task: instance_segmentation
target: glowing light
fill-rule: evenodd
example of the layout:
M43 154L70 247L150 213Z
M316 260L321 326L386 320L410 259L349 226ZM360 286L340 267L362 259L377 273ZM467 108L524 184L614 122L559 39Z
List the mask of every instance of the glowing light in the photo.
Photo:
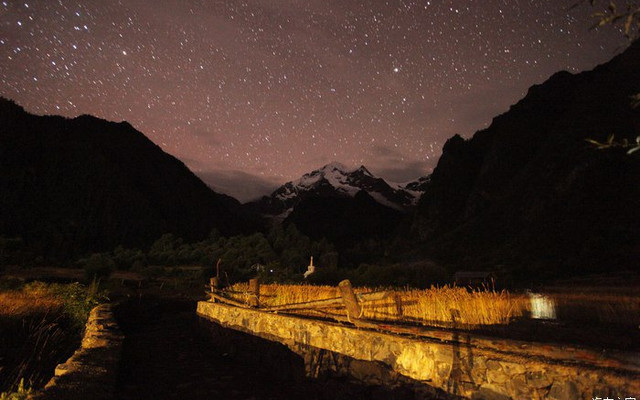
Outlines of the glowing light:
M556 312L555 301L550 297L541 294L533 293L529 293L529 296L531 304L531 318L536 319L556 319Z

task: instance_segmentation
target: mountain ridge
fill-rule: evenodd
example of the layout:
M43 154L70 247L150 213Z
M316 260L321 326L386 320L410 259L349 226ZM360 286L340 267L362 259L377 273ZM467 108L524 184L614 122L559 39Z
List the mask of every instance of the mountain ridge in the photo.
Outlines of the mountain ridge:
M111 249L119 245L138 247L149 245L162 234L171 232L190 240L204 238L213 228L225 234L239 233L253 224L250 217L242 210L238 201L228 196L213 192L180 161L162 150L127 122L116 123L86 115L71 118L32 115L12 101L1 98L0 105L0 189L0 236L21 237L34 253L57 259L68 259L81 253Z
M630 107L631 96L640 92L640 42L635 42L626 51L593 70L575 74L559 71L542 84L531 86L526 96L494 119L488 128L479 131L468 141L456 135L447 141L426 191L419 202L411 231L425 251L445 262L467 268L494 268L499 265L517 275L554 275L596 272L608 266L614 269L635 268L640 264L640 213L637 206L640 202L640 158L626 155L623 149L596 150L585 139L605 140L613 132L619 140L626 139L633 142L640 133L640 109Z

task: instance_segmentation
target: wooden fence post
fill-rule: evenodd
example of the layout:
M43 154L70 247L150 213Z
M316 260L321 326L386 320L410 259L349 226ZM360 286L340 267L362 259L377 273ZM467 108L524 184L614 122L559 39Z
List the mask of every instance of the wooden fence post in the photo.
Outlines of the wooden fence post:
M400 294L396 292L394 292L393 299L395 304L396 310L397 315L399 320L403 320L404 318L404 312L403 308L402 301Z
M210 278L210 293L214 294L218 290L220 289L220 282L218 277L214 277ZM216 297L211 297L212 302L217 302L215 298Z
M355 295L350 280L344 280L339 283L339 288L341 296L347 312L347 317L350 321L352 319L355 320L359 319L362 315L362 310Z
M212 293L220 288L219 282L219 278L215 277L211 278L210 279L210 289Z
M254 307L259 307L259 303L260 287L258 278L253 278L255 279L250 279L249 284L249 297L250 295L248 302L249 306Z

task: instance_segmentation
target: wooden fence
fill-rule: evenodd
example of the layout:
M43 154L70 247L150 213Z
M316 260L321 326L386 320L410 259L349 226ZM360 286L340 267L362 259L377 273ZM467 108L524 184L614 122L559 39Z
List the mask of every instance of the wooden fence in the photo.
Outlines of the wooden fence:
M210 290L208 294L213 302L218 302L242 308L251 308L266 312L281 313L315 313L323 317L334 319L343 322L349 322L359 327L380 328L381 324L363 318L363 304L390 298L392 293L385 291L356 294L349 280L344 280L337 285L341 297L274 306L262 306L260 300L260 284L258 279L250 279L249 284L249 289L247 293L245 302L230 298L227 292L220 289L219 278L210 278ZM329 309L342 309L346 313L346 317L340 314L325 312Z
M242 293L247 300L243 302L229 297L231 293L220 290L217 278L211 278L209 294L212 301L261 312L273 313L302 314L308 315L312 313L341 322L349 322L359 328L373 329L380 332L407 335L441 343L457 343L463 338L466 348L474 348L503 353L508 349L516 348L521 352L526 352L526 357L536 357L540 359L555 359L561 362L584 363L600 367L625 369L632 368L635 372L640 371L637 358L630 354L614 350L608 351L608 358L578 345L565 346L518 341L497 337L487 337L476 334L462 334L456 328L464 328L464 324L458 324L459 312L456 308L450 311L454 329L446 329L428 324L416 324L406 320L390 322L362 318L364 306L375 306L368 303L384 300L389 300L399 303L400 301L393 291L387 291L363 293L355 293L348 279L339 283L338 290L340 297L274 306L260 306L260 285L257 279L250 280L248 293ZM338 308L346 313L346 317L324 311ZM396 305L402 308L402 303Z
M395 322L372 320L363 318L363 312L364 306L371 306L371 303L383 300L390 300L396 303L398 309L403 308L400 299L391 291L383 291L364 293L355 293L350 280L344 280L339 283L338 290L340 297L274 306L262 306L260 302L260 284L258 278L249 280L249 289L247 293L243 293L246 299L244 302L230 298L229 293L221 289L219 278L210 278L210 285L208 294L213 302L217 302L237 307L257 310L262 312L311 315L344 323L350 323L360 328L366 328L384 332L404 334L448 340L450 335L443 335L439 331L431 329L427 330L422 326L399 324ZM344 313L328 312L332 310L340 309ZM458 310L452 310L454 320Z

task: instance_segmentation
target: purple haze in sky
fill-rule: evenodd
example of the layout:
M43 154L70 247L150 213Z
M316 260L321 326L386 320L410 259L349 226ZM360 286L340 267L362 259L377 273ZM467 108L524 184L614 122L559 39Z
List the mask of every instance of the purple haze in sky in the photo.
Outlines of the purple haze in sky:
M214 188L246 200L268 192L276 186L335 160L350 166L365 165L375 174L400 183L428 174L436 164L444 142L456 132L468 138L522 97L531 85L540 83L558 70L581 71L608 60L627 44L616 30L590 31L592 10L587 5L568 11L575 0L367 1L322 0L242 1L169 0L11 1L0 1L0 93L35 113L73 116L88 114L115 121L127 120L170 154L175 155Z

